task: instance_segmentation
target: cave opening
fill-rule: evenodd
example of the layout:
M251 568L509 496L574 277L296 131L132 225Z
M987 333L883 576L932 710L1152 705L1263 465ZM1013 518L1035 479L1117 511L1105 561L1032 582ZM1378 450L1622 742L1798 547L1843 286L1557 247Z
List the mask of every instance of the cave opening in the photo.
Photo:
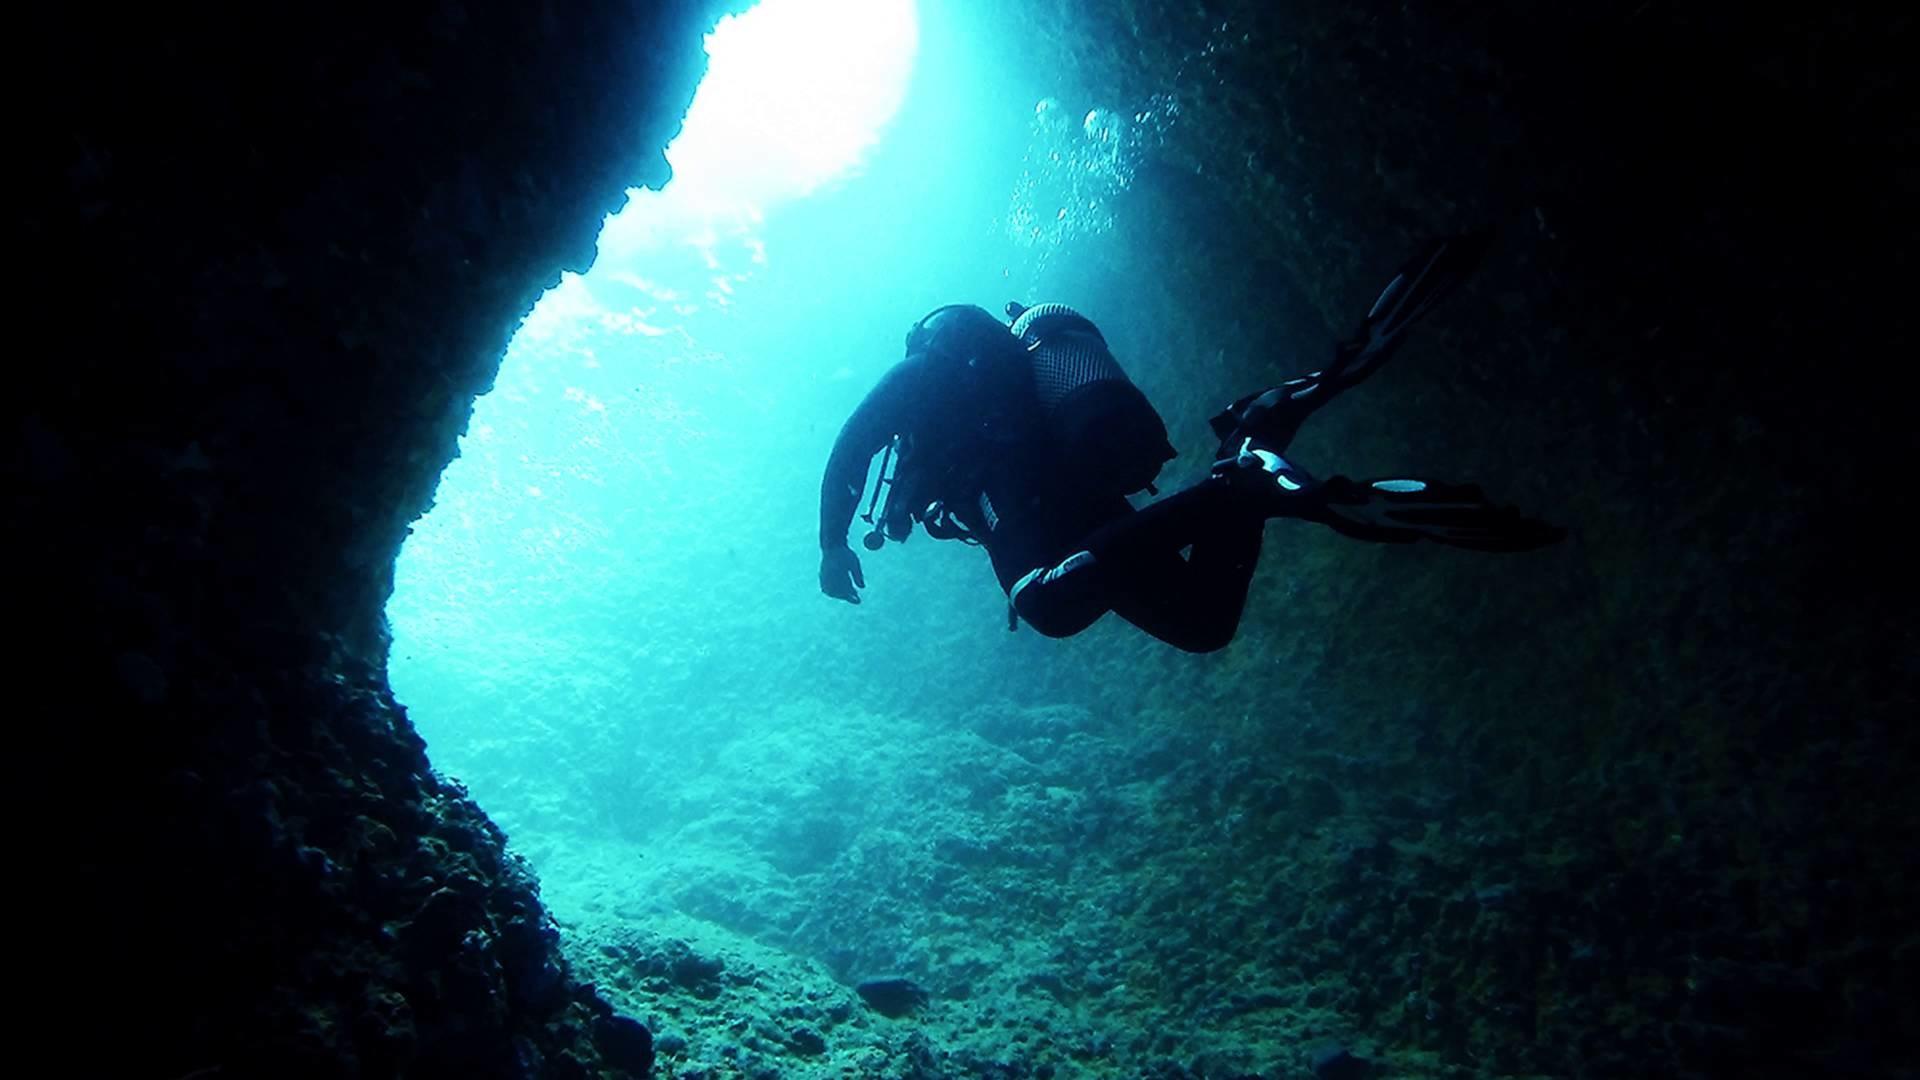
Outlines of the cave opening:
M464 783L534 867L575 962L689 1062L722 1053L724 1012L776 1014L781 998L826 1001L814 1023L841 1064L899 1037L842 1012L857 981L906 972L954 1003L952 1041L980 1015L966 997L1017 988L1055 961L1046 922L1062 904L1100 927L1122 879L1070 863L1105 758L1080 761L1073 776L1032 770L1014 743L1088 729L1097 710L1086 672L1046 675L1038 634L1006 635L1001 601L977 552L924 540L868 558L877 588L854 610L818 595L815 540L820 471L842 418L899 354L903 329L923 312L956 299L996 307L1067 280L1054 256L1076 244L1110 241L1147 134L1164 116L1011 72L994 43L1006 24L984 9L893 0L769 0L709 36L710 68L668 153L675 178L607 220L592 270L565 276L522 324L396 567L390 676L440 771ZM810 1040L782 1022L786 1051L803 1053ZM703 1012L701 1001L761 996Z

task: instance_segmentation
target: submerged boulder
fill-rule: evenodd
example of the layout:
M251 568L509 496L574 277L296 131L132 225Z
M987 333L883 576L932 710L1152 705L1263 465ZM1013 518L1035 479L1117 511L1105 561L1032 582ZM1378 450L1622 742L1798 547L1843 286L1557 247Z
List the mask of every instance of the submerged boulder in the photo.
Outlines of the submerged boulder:
M867 1004L882 1015L894 1018L905 1016L930 1001L930 994L922 987L906 977L888 976L864 980L856 986L856 991Z

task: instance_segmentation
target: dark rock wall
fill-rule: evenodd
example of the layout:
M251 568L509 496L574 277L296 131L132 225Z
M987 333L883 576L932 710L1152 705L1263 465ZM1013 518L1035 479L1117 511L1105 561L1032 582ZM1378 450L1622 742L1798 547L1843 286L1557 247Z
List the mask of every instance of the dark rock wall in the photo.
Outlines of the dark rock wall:
M419 741L386 690L383 609L398 546L430 495L518 320L563 269L589 265L600 223L632 187L668 179L663 155L705 66L700 38L725 3L419 5L375 9L244 7L37 11L15 20L9 98L17 104L9 217L18 282L9 408L7 515L20 699L20 794L31 854L17 899L40 907L30 990L86 1073L284 1075L299 1062L330 1074L566 1075L647 1064L646 1032L619 1018L565 970L534 884L475 806L431 776Z
M1486 223L1498 229L1490 262L1387 373L1310 425L1296 447L1303 461L1366 476L1408 469L1471 480L1574 530L1554 555L1486 564L1272 541L1260 584L1290 597L1256 612L1215 675L1236 687L1272 678L1276 705L1334 719L1336 750L1370 764L1340 787L1406 837L1316 885L1342 915L1317 973L1362 987L1343 1009L1388 1039L1496 1071L1564 1075L1854 1075L1914 1068L1917 988L1895 942L1913 941L1911 851L1920 835L1912 568L1912 376L1916 153L1910 105L1914 19L1866 4L1787 12L1722 4L1288 4L1209 0L1191 5L1089 3L1011 40L1030 64L1129 101L1170 94L1182 109L1158 168L1141 172L1138 209L1166 238L1153 279L1249 364L1240 386L1313 362L1284 356L1286 303L1302 302L1330 332L1344 332L1416 235ZM1396 793L1446 787L1449 807L1390 813ZM1256 716L1245 737L1276 727L1275 759L1295 755L1298 726ZM1261 653L1291 659L1283 679L1262 668ZM1162 405L1168 416L1204 415L1197 401Z

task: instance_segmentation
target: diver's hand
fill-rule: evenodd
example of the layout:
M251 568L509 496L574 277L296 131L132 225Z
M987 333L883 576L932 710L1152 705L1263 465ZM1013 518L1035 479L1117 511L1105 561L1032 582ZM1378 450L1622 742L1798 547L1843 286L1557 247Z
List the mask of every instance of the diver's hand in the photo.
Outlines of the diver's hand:
M865 588L864 575L858 558L847 545L823 550L819 574L820 589L825 595L857 605L861 602L856 588Z

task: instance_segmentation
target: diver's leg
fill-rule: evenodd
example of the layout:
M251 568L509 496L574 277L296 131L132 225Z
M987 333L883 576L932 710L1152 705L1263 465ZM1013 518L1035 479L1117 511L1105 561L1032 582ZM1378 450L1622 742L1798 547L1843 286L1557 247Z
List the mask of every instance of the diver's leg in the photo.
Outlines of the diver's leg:
M1114 613L1160 640L1188 652L1203 653L1226 647L1237 632L1260 553L1264 523L1257 518L1242 517L1224 524L1212 535L1196 540L1184 561L1176 552L1140 562L1110 590Z
M1118 499L1109 518L1066 549L1054 538L1044 563L1022 556L994 559L1014 611L1050 637L1077 634L1110 610L1157 638L1187 651L1206 652L1226 646L1237 630L1260 551L1265 521L1276 516L1319 522L1352 539L1384 543L1433 542L1481 551L1520 552L1556 543L1566 532L1489 501L1477 487L1408 479L1385 479L1362 483L1338 476L1317 481L1269 452L1255 452L1255 465L1219 474L1137 511Z
M1159 639L1192 652L1212 651L1230 642L1239 621L1259 551L1264 520L1252 499L1217 479L1211 479L1136 511L1117 498L1110 518L1086 534L1078 546L1065 556L1027 571L1008 587L1014 610L1046 634L1062 628L1062 613L1112 610ZM1190 547L1191 555L1182 559L1181 550Z
M1103 577L1088 573L1090 558L1078 541L1113 516L1132 512L1123 498L1113 500L1119 505L1093 508L1048 504L1046 512L1029 512L997 520L993 529L980 534L998 579L1009 600L1011 628L1015 614L1044 636L1062 638L1084 631L1111 609Z

